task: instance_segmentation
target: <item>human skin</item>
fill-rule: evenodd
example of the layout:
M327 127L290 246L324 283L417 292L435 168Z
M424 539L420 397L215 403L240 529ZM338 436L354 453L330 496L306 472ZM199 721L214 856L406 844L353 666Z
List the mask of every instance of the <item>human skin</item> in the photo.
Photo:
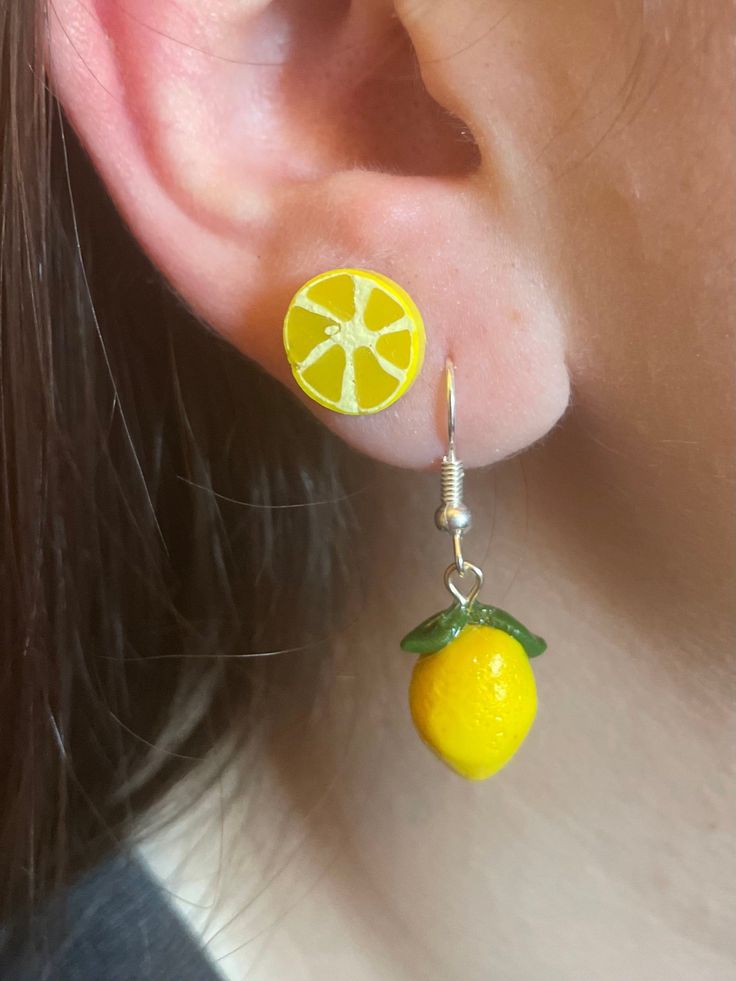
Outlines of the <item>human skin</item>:
M723 981L733 960L727 889L733 877L733 810L724 779L732 752L729 663L734 651L734 418L733 409L734 109L730 3L641 3L637 0L368 2L336 3L169 2L60 0L51 19L51 70L58 93L127 222L186 302L236 346L294 389L280 346L279 320L296 285L336 265L372 267L402 282L426 315L429 348L422 375L410 393L379 417L341 418L309 403L323 422L367 455L412 469L386 473L365 511L385 540L363 561L369 587L360 621L339 641L353 652L340 668L366 712L336 753L311 729L314 771L329 789L320 803L273 749L272 784L260 818L264 832L281 816L285 793L306 832L286 886L277 882L259 901L259 925L278 922L251 978L323 977L547 981L562 979ZM437 490L431 470L443 450L442 365L448 352L457 364L459 453L472 465L496 464L466 480L477 523L467 543L470 558L485 556L487 601L502 605L548 639L550 651L537 661L540 717L516 760L487 784L466 786L416 745L403 700L411 662L394 650L403 632L444 603L438 586L447 556L431 522ZM426 92L471 132L476 156L431 108ZM409 69L407 36L416 53L422 80L412 89L399 80ZM241 917L227 934L234 948L255 930ZM224 961L237 978L258 944ZM148 853L164 869L163 846Z

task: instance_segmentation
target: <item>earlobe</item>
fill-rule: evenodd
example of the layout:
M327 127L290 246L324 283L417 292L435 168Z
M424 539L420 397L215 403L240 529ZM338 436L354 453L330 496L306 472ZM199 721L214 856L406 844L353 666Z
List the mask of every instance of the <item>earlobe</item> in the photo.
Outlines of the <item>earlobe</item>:
M187 304L247 355L263 365L301 398L283 350L281 329L286 308L297 287L320 272L339 267L371 268L400 283L420 308L427 330L424 370L409 392L391 407L368 418L342 416L309 402L325 423L361 450L398 465L426 467L443 453L443 367L449 354L456 364L461 451L468 465L481 465L516 452L546 433L564 411L570 394L560 319L498 202L489 191L489 160L481 160L461 121L431 97L414 65L410 40L389 5L371 0L325 2L316 14L313 0L201 3L100 0L93 6L74 0L60 0L50 9L51 69L56 91L123 215L141 243Z

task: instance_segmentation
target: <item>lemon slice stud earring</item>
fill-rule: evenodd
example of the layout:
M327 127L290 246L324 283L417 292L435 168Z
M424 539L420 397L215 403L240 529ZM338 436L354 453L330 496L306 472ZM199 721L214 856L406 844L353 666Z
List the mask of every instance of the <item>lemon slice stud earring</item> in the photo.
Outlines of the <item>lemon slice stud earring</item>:
M533 724L537 705L536 686L529 659L542 654L548 645L504 610L477 601L483 581L483 570L463 558L463 537L471 525L471 513L463 501L464 470L455 450L455 381L453 364L446 362L446 384L448 415L448 449L441 464L441 504L434 517L437 527L452 536L453 562L445 569L444 582L453 599L452 605L428 618L403 638L401 648L420 655L413 669L409 691L410 710L417 731L427 746L452 769L469 780L483 780L501 769L516 752ZM472 583L468 592L463 592L456 581Z
M352 269L336 269L321 274L308 281L295 294L286 313L283 331L284 347L295 381L310 398L332 411L350 415L365 415L379 412L391 405L407 392L421 369L425 347L425 330L419 310L404 289L387 277L371 271Z

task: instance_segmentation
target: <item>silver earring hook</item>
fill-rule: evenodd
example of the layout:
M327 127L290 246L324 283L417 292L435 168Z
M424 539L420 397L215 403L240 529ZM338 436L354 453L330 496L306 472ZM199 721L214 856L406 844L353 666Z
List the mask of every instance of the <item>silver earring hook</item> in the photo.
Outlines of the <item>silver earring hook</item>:
M445 366L445 380L447 407L448 450L443 458L441 468L441 503L435 514L435 526L451 535L454 561L445 572L445 584L455 600L463 605L471 605L482 586L483 574L479 568L463 559L462 538L473 522L470 510L463 501L464 466L456 454L455 438L456 434L456 390L454 365L448 357ZM476 582L469 594L465 597L452 582L452 575L455 571L462 579L469 571L474 575Z
M454 365L449 357L446 361L446 383L447 405L448 433L448 443L449 455L455 455L456 404L455 381Z

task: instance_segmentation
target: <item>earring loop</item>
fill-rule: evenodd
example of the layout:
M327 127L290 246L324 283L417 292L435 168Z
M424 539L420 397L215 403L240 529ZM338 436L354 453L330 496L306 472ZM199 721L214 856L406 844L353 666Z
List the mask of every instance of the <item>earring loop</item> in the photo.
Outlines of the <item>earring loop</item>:
M484 575L481 569L476 565L465 560L463 564L463 569L461 572L455 563L451 563L447 568L444 575L445 586L461 606L466 607L471 607L482 587ZM468 571L475 576L475 582L466 596L462 592L454 582L452 577L456 573L463 579Z

